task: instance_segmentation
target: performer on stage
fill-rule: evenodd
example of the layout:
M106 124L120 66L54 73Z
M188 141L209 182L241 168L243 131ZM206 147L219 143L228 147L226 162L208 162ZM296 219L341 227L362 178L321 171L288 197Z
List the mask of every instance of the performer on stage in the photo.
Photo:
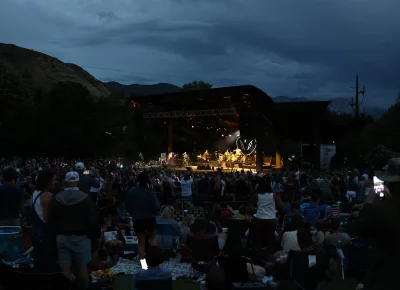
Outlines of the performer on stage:
M144 161L144 157L142 153L140 152L139 156L142 162Z
M238 156L238 157L242 155L243 155L242 150L241 149L237 147L234 151L236 156Z
M187 161L189 161L189 156L186 151L185 153L184 151L183 155L183 159Z
M229 161L231 157L231 152L230 154L229 147L224 154L226 162L227 161Z
M209 154L208 150L206 150L203 155L203 161L206 161L206 163L209 159L210 154Z
M182 156L183 158L183 167L187 167L189 164L189 156L185 151Z

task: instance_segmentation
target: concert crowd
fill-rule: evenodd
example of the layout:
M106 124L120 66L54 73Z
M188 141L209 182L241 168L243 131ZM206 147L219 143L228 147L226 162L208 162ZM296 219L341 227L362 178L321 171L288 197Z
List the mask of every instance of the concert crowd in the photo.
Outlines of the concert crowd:
M172 281L171 271L159 265L172 258L180 257L180 262L189 263L196 274L190 278L201 282L199 286L209 290L242 289L237 283L249 282L272 289L327 289L334 279L355 279L354 289L398 289L396 264L400 256L399 244L400 218L400 158L392 158L385 169L375 172L368 170L349 168L333 171L326 169L320 170L282 169L256 173L239 169L225 170L217 169L208 171L178 170L164 166L139 166L118 158L91 160L78 159L72 160L45 158L7 160L2 158L0 162L0 227L22 227L31 242L30 253L34 273L61 273L69 281L77 284L76 289L93 289L92 269L99 270L106 266L96 267L94 261L100 260L109 268L121 258L132 260L142 268L133 275L132 289L168 288ZM137 238L137 249L127 251L127 236ZM160 231L160 225L168 225L168 231ZM376 179L383 188L378 191Z

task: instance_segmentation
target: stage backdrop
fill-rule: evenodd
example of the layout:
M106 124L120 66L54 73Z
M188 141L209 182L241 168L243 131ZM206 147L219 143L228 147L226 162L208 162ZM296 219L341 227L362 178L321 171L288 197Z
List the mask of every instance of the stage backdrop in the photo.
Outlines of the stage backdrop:
M322 144L320 147L320 166L323 167L328 167L332 158L336 153L336 145L332 144Z

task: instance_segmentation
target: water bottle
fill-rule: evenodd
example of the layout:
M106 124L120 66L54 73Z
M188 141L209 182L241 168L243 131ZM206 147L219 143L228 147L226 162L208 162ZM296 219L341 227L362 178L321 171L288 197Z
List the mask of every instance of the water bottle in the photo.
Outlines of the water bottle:
M246 236L244 236L241 240L243 250L244 249L248 248L247 247L247 241L248 241Z
M200 286L200 290L206 290L206 282L205 281L201 281Z

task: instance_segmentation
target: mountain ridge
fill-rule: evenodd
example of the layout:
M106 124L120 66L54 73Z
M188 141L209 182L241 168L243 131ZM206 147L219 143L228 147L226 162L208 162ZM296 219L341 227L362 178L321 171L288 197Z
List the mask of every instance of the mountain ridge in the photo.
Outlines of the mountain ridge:
M353 109L350 105L350 100L346 98L335 98L330 100L331 104L329 105L329 109L334 112L339 113L350 114L354 114ZM387 110L383 108L376 107L372 107L365 105L361 105L360 109L360 113L368 114L369 115L376 119L380 119ZM281 96L277 96L272 99L276 102L302 102L313 101L312 99L305 97L295 97Z
M80 83L88 89L92 96L97 97L107 97L111 92L105 88L102 83L81 67L75 64L62 62L58 59L43 53L11 44L0 43L0 65L4 73L10 73L18 77L23 85L27 90L31 94L40 89L47 92L59 82L71 82Z

